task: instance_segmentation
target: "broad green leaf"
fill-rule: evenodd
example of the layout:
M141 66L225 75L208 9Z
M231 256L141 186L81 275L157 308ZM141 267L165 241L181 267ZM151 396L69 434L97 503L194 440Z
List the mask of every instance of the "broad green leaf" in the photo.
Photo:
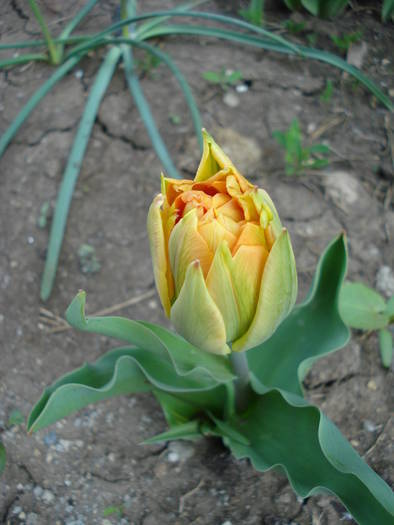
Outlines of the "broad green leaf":
M344 322L349 326L353 328L368 330L374 330L384 328L388 323L388 317L385 313L386 305L384 298L374 290L359 282L352 283L347 281L341 289L339 305L340 314Z
M394 498L389 487L360 457L341 434L335 425L326 418L316 407L308 405L303 398L276 390L268 391L259 397L246 413L231 422L234 431L241 433L250 443L246 444L235 438L222 426L215 429L222 435L224 442L231 450L237 459L249 458L255 469L263 472L277 466L283 469L295 491L303 498L327 490L337 495L360 525L389 525L393 524Z
M346 270L347 256L344 236L340 235L328 247L320 259L309 295L306 301L294 309L268 341L248 351L247 355L250 371L256 376L259 381L268 387L277 387L302 396L302 389L300 383L315 360L344 346L349 338L349 331L340 318L338 311L338 296Z
M384 0L381 13L382 21L386 22L388 19L394 15L394 0Z
M385 329L379 331L379 342L380 350L382 365L386 368L390 368L393 356L393 341L392 336L389 330Z
M4 445L0 439L0 478L5 468L6 462L6 453Z
M200 429L200 423L197 419L186 423L180 424L173 427L166 431L144 441L143 444L154 444L167 441L171 441L180 439L191 440L195 440L201 438L202 436Z
M168 354L152 352L146 349L127 347L123 347L110 351L93 364L88 364L64 376L47 388L29 416L28 425L29 432L45 427L91 403L122 394L149 391L153 388L166 391L180 397L180 401L177 406L178 411L181 403L191 405L187 415L201 412L201 404L219 414L223 405L225 392L223 387L217 388L221 385L203 371L193 371L182 376L177 373Z
M208 383L213 387L220 383L231 381L234 377L227 359L223 357L213 355L198 349L179 336L159 326L149 323L135 321L120 317L85 317L85 308L86 294L82 290L76 296L66 311L66 318L73 327L80 330L112 337L125 341L151 353L161 360L170 360L177 374L197 378L204 384Z
M207 81L211 83L219 84L222 80L222 76L218 73L213 71L207 71L202 73L202 77Z
M384 313L390 318L393 318L394 316L394 296L393 296L387 301L385 311ZM389 322L394 322L394 319L391 321Z

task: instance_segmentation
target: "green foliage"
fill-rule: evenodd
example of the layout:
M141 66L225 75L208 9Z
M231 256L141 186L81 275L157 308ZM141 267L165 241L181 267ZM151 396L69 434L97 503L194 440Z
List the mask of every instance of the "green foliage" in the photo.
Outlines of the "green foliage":
M283 27L288 31L293 34L297 34L305 30L306 25L305 22L298 22L291 20L293 19L288 19L283 23Z
M121 505L117 506L114 505L106 507L103 511L103 517L107 517L111 516L116 515L117 518L122 518L124 511L123 506Z
M393 345L392 336L388 328L390 324L394 323L394 296L386 303L382 295L360 282L346 282L343 286L341 291L339 308L341 316L344 321L349 327L364 330L371 331L378 330L380 353L383 366L387 368L391 366L393 351Z
M42 205L40 209L40 213L38 218L37 221L37 226L42 229L46 227L48 219L50 212L50 203L49 201L45 201Z
M242 79L242 74L239 70L234 71L230 69L223 68L219 71L207 71L202 73L202 77L208 82L212 84L220 85L223 90L227 90L229 86L233 86Z
M362 31L357 31L350 33L346 33L341 36L338 36L332 35L331 38L334 44L341 50L345 52L347 52L350 46L355 43L359 41L362 37Z
M317 144L309 146L304 146L302 135L298 119L294 119L287 131L283 132L279 131L274 131L273 136L277 141L285 150L285 169L286 175L301 175L308 169L319 169L328 165L330 161L323 156L330 153L330 149L325 144Z
M96 273L100 270L101 266L99 261L97 257L95 248L89 244L82 244L78 249L78 254L79 264L82 273Z
M349 338L349 331L343 322L338 312L338 297L345 274L347 261L345 240L342 234L330 244L321 258L309 293L305 302L295 307L269 340L255 348L248 351L247 355L249 366L253 376L261 383L268 387L279 388L302 396L302 389L301 382L315 360L344 346Z
M362 460L333 424L315 407L302 397L301 381L315 360L343 346L348 339L349 332L338 313L338 296L346 270L346 246L342 235L330 244L321 258L307 301L295 308L269 341L247 352L251 380L250 403L246 410L236 411L234 404L234 377L227 357L208 354L197 349L178 336L159 326L117 317L85 317L85 293L79 292L67 311L67 319L75 328L120 339L132 345L112 350L96 361L68 374L46 389L29 416L28 427L30 432L40 429L89 404L118 394L152 391L161 405L170 429L144 442L149 444L176 439L196 440L201 436L220 436L237 458L249 458L256 469L263 471L276 466L282 466L296 492L304 499L324 488L337 495L361 525L368 525L376 520L381 525L391 525L394 502L389 487ZM107 516L117 513L114 506L106 508Z
M315 16L318 16L324 18L332 18L338 16L342 12L349 2L349 0L284 0L287 7L292 10L298 10L302 7L306 9L310 13Z
M390 19L392 20L394 16L394 0L384 0L383 2L381 16L383 21L385 22Z
M333 84L332 80L328 79L326 81L326 85L323 91L320 96L320 101L328 104L331 101L333 93Z
M263 26L264 16L264 0L250 0L249 6L245 9L241 9L239 12L240 16L244 18L248 22L254 25L259 26Z

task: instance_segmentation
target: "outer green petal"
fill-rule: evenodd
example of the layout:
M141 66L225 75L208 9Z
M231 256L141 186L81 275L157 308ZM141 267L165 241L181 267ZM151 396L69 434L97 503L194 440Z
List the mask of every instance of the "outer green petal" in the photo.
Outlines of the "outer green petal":
M167 273L169 270L167 261L165 239L160 209L164 201L164 198L162 194L158 194L153 201L149 209L147 220L147 227L150 245L154 275L157 290L162 304L168 317L170 314L170 307L169 290L167 278Z
M171 233L169 241L169 256L170 264L175 283L175 290L176 296L180 293L185 277L187 269L191 262L197 259L199 260L205 275L207 274L213 257L213 255L205 240L199 233L197 229L198 224L197 209L192 209L180 220Z
M289 235L286 229L283 229L273 246L266 262L261 283L260 293L255 316L248 331L231 346L234 351L244 351L261 343L270 337L284 318L289 312L295 303L297 292L297 277L294 256Z
M223 168L232 168L236 173L237 171L230 159L215 142L205 129L202 130L203 138L203 152L202 156L194 181L197 182L202 182L214 175Z
M229 342L234 340L239 334L240 317L234 291L231 272L232 262L232 257L226 241L222 241L216 251L211 267L207 276L206 283L209 292L220 312L223 318L226 332L226 338Z
M273 231L275 238L279 237L282 231L282 225L280 220L279 215L272 200L269 195L264 189L258 188L256 192L253 194L253 198L256 208L260 213L264 212L264 207L268 206L268 207L272 213L273 218L271 223Z
M190 342L199 348L208 352L221 355L231 352L226 344L226 334L224 322L219 310L209 293L206 286L200 263L196 260L190 264L187 270L185 280L179 295L171 309L171 319L177 332Z

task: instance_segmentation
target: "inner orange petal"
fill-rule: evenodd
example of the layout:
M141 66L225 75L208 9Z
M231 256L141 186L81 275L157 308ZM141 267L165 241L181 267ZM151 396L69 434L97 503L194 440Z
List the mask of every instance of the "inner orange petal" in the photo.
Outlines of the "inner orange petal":
M236 243L236 236L224 227L216 220L213 220L204 224L199 224L198 231L205 240L210 250L214 253L218 247L222 240L226 240L231 251L232 246Z
M223 205L217 208L216 209L217 212L231 218L232 219L237 222L238 222L244 219L244 214L241 207L239 205L236 200L232 199L231 200L227 202Z
M248 222L242 226L240 234L232 250L233 255L236 254L239 248L244 245L249 246L262 246L267 250L267 245L263 229L259 225L254 223Z

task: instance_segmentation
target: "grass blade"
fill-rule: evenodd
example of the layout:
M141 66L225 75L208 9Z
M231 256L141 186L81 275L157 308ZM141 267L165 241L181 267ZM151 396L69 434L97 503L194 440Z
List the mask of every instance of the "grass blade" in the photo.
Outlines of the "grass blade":
M32 48L46 46L46 40L27 40L22 42L9 43L5 44L0 44L0 51L11 49ZM54 38L53 41L56 44L75 44L88 41L96 36L92 35L86 34L88 35L78 35L65 38Z
M21 56L15 57L8 59L0 60L0 68L3 68L9 66L14 66L19 65L33 61L47 61L47 56L43 55L44 54L39 54L35 53L37 54L26 54Z
M35 0L28 0L31 8L35 17L41 28L42 33L44 37L48 48L50 59L52 64L57 64L61 61L61 56L57 47L53 40L47 25Z
M174 178L180 178L180 177L171 158L158 130L153 117L149 106L141 89L137 75L135 73L135 68L132 55L132 51L128 45L124 44L122 46L122 52L126 79L131 93L134 99L150 138L153 146L168 176Z
M156 27L166 20L170 19L170 16L162 16L164 17L157 18L150 21L146 22L136 29L135 38L139 40L142 39L146 39L145 34L149 33L154 27ZM207 2L209 0L196 0L183 4L175 9L180 12L189 10L202 4Z
M180 34L188 35L209 36L237 42L287 54L296 54L290 49L275 42L269 41L250 35L221 29L198 26L176 24L159 27L155 32L157 36L166 36ZM371 80L361 71L336 55L317 49L299 46L299 51L304 58L309 58L321 61L329 64L349 73L361 83L389 110L393 112L393 105L389 97L385 95L375 83Z
M90 92L74 141L64 174L60 189L58 194L54 216L51 228L46 261L41 286L41 297L44 301L48 299L52 289L56 273L59 256L66 225L68 213L74 189L81 167L84 155L98 110L99 106L114 72L115 68L120 56L120 50L117 46L109 51L100 68Z
M142 42L131 39L118 38L115 42L122 42L144 50L151 53L164 62L174 75L182 91L190 112L195 131L201 151L203 143L201 130L202 128L201 116L188 83L175 63L168 54L145 42Z
M76 15L63 30L59 38L67 38L81 22L85 16L89 13L98 1L99 0L90 0Z
M269 31L246 22L235 18L217 14L202 12L181 12L178 10L170 10L166 11L161 11L138 15L116 23L110 26L95 36L100 38L116 31L126 25L151 18L170 17L188 17L205 19L220 22L224 24L234 25L265 37L291 50L298 55L299 51L299 46L295 45L284 38ZM156 36L155 31L151 31L147 37L145 34L144 38L152 38Z
M40 87L32 96L16 117L8 128L0 138L0 159L8 145L26 119L46 94L51 90L54 85L66 75L68 71L72 69L79 61L82 57L82 55L78 55L69 59L57 69L51 77L43 84Z

